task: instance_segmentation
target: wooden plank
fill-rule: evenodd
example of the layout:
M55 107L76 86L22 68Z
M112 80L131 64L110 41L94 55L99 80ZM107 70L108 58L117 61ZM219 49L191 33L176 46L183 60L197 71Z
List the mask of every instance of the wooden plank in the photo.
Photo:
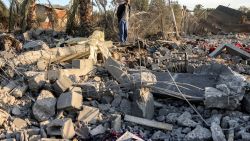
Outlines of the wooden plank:
M159 122L151 120L146 119L133 116L127 115L125 115L124 120L130 122L131 122L142 125L150 127L155 128L166 130L172 130L173 126L173 125L161 122Z

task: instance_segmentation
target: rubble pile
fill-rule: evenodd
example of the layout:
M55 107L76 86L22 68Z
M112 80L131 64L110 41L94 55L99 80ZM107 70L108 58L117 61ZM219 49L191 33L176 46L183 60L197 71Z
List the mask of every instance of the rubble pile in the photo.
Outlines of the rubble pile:
M249 36L244 37L216 36L201 40L194 37L183 38L180 43L169 41L139 41L124 47L114 46L111 41L104 41L104 32L96 31L89 38L74 38L51 31L41 30L34 30L23 33L24 41L7 34L1 35L0 78L0 140L32 141L39 140L45 141L68 140L116 140L120 141L132 139L139 140L212 140L216 141L233 140L250 140L249 124L250 89L248 56ZM230 48L225 51L219 47Z

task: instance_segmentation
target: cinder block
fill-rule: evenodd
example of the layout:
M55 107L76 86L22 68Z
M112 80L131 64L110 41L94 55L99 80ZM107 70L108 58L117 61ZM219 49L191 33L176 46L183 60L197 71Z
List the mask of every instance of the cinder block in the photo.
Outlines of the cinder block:
M72 63L72 68L83 69L87 70L85 69L87 69L91 71L92 68L93 70L94 62L92 59L75 59L77 60L73 60Z
M72 81L67 77L63 75L59 77L59 78L53 85L54 90L57 95L59 95L69 89L72 85Z
M83 121L85 123L89 123L97 119L98 116L100 111L99 110L98 108L87 106L84 105L83 108L82 112L81 110L80 112L77 119L79 121Z
M76 92L69 92L65 93L62 93L58 99L57 104L57 109L60 110L65 110L80 109L82 105L83 98L82 95Z
M72 120L68 118L64 118L66 119L56 119L54 120L50 123L48 125L46 129L47 130L47 134L51 136L60 136L64 139L70 139L74 137L75 133L74 126Z

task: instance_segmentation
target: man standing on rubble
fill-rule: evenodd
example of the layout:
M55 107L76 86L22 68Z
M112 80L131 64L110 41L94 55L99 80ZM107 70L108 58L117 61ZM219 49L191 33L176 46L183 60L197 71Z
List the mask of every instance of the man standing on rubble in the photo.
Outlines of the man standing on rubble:
M119 29L119 38L121 45L125 45L127 40L128 34L128 20L130 16L130 10L131 12L130 4L130 0L118 0L119 5L118 8L116 15L117 14Z

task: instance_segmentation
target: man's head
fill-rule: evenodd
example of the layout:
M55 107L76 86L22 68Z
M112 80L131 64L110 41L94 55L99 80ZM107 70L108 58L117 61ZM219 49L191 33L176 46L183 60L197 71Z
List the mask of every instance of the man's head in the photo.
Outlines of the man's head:
M127 4L130 4L130 0L125 0Z

